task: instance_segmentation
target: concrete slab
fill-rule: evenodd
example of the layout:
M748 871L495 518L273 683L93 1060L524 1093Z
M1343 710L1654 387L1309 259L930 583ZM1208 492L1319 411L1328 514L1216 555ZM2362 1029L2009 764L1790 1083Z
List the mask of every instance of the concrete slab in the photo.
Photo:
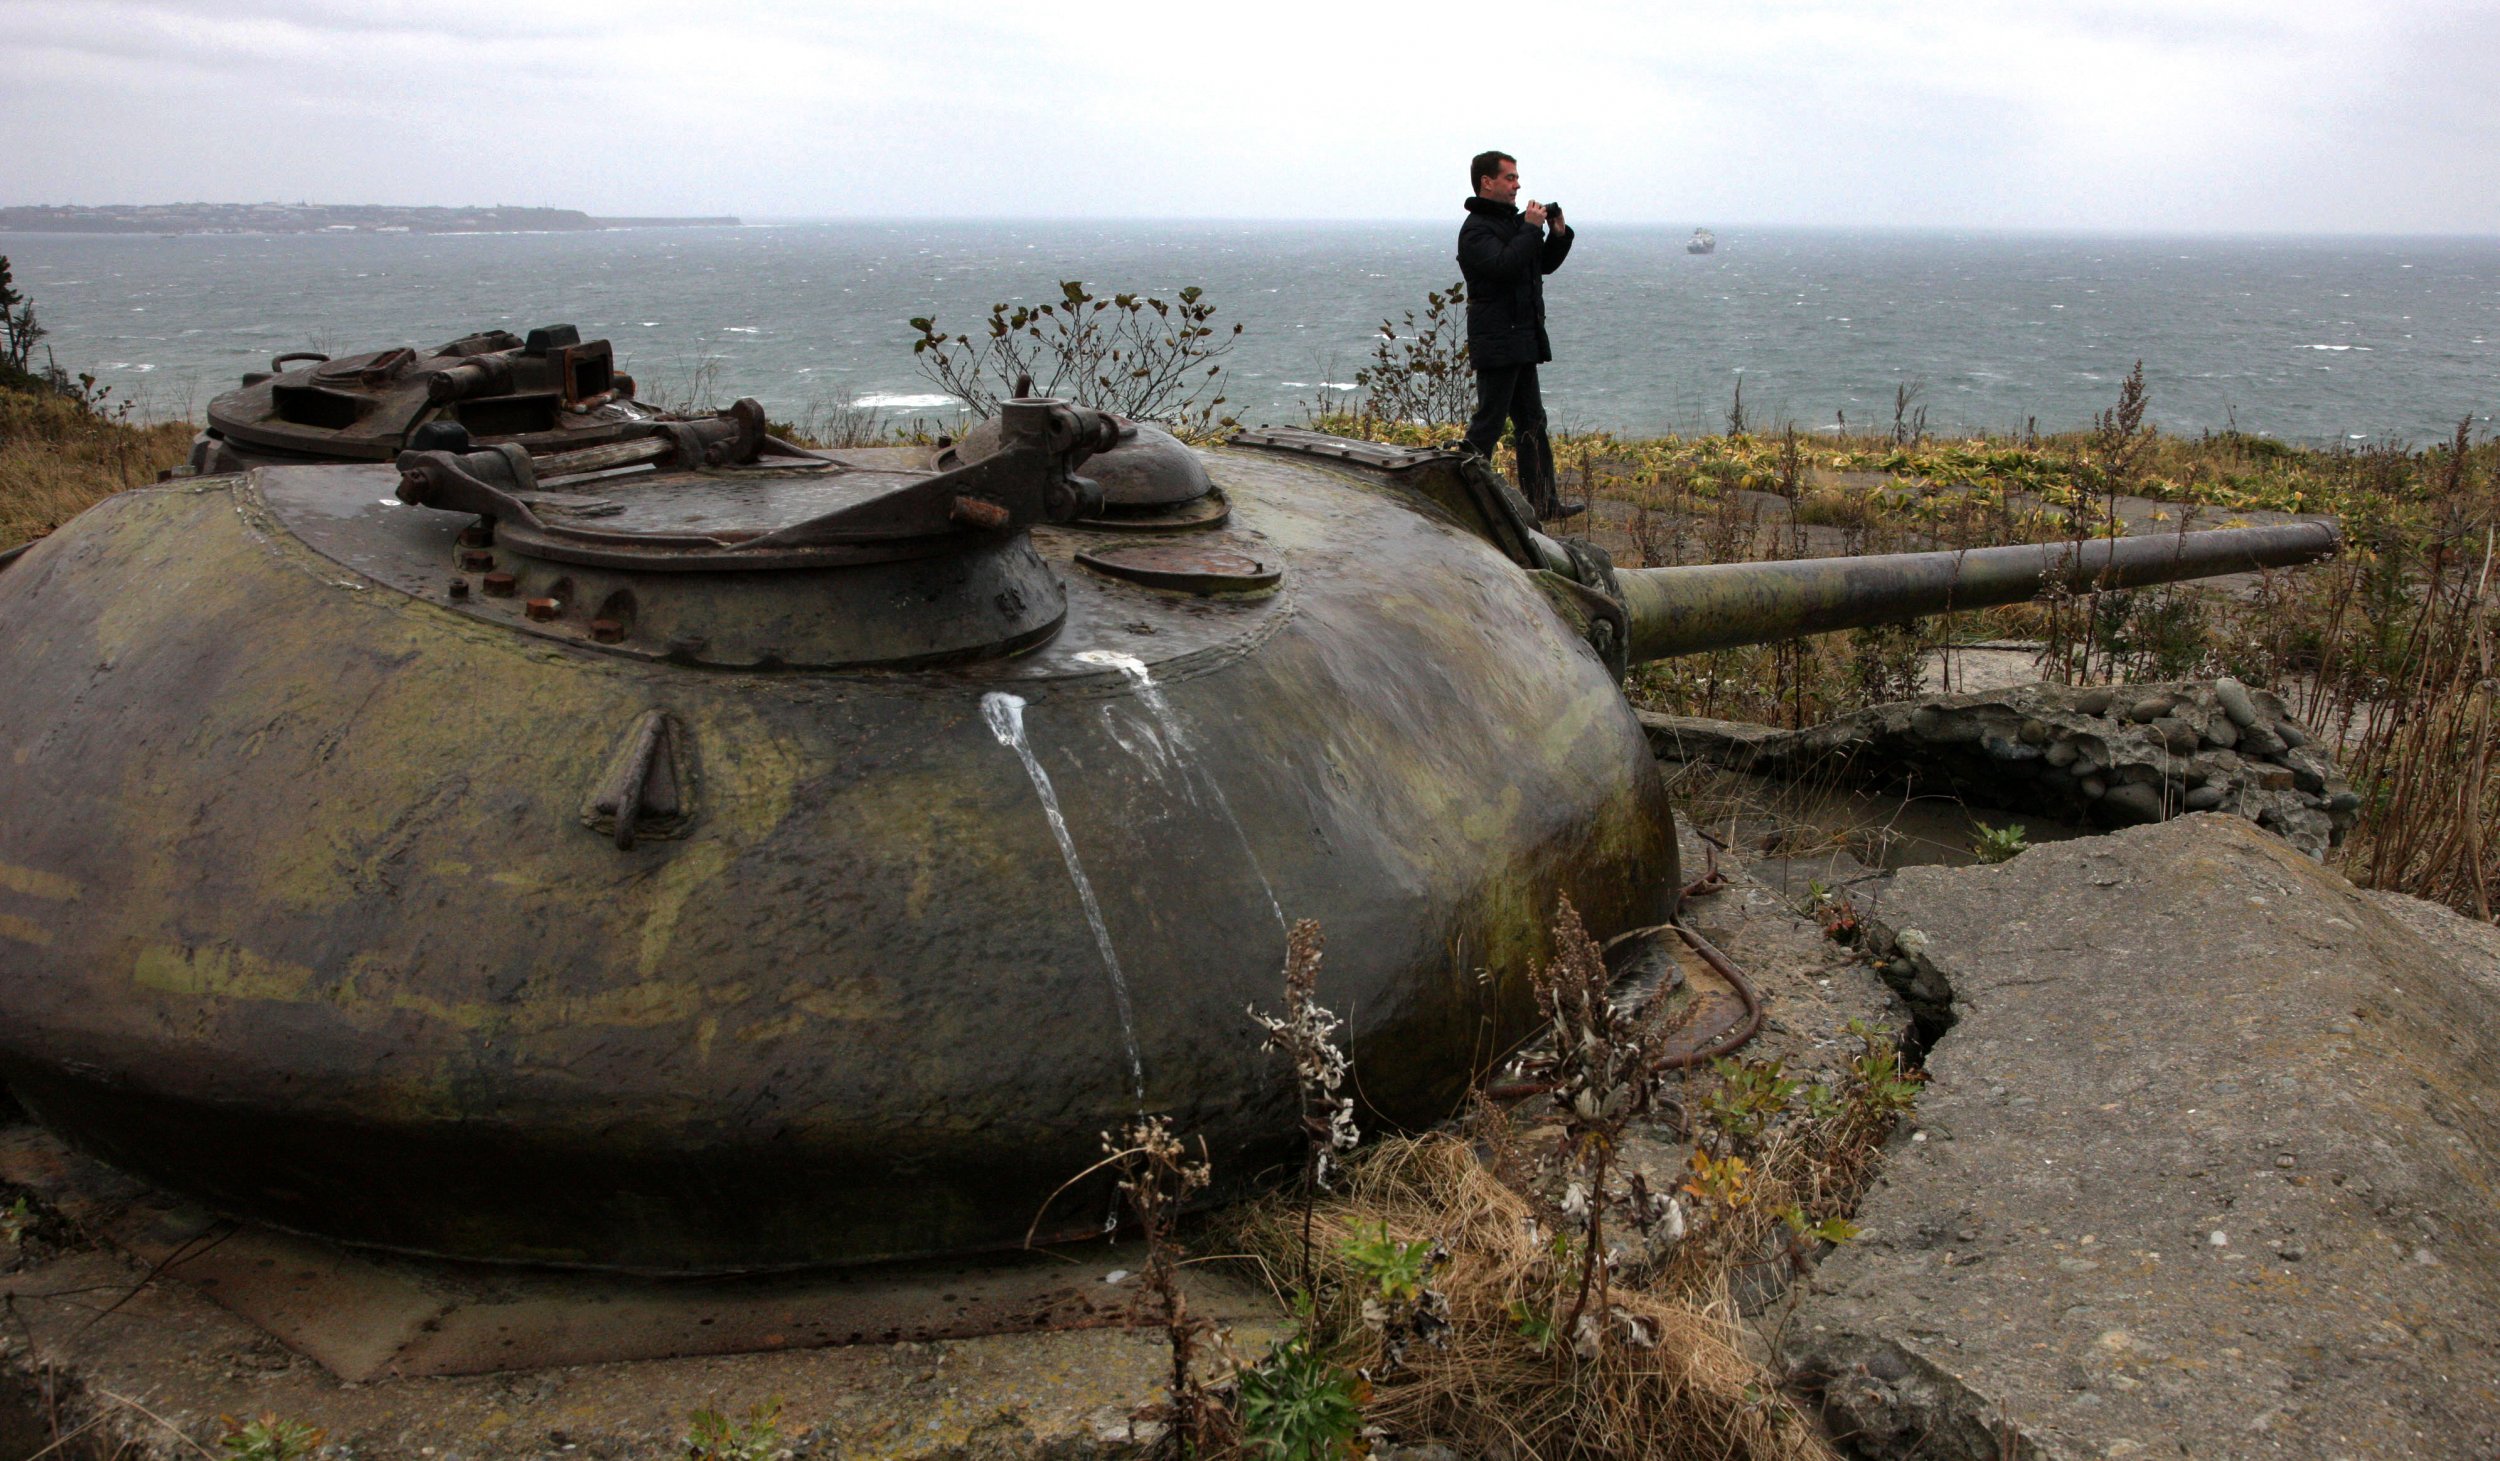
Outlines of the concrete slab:
M1134 1317L1135 1288L1103 1284L1102 1274L1143 1268L1142 1243L1093 1244L975 1261L902 1263L838 1271L711 1280L666 1280L403 1259L232 1221L156 1191L75 1153L38 1127L0 1127L0 1181L25 1189L84 1230L227 1307L347 1382L394 1376L475 1374L563 1365L1127 1325ZM1259 1297L1225 1286L1209 1294L1232 1317L1256 1317Z
M24 1191L41 1200L59 1237L0 1255L0 1461L42 1454L65 1461L175 1461L212 1455L228 1416L279 1415L326 1431L322 1461L514 1461L582 1453L602 1461L679 1459L694 1411L780 1407L777 1449L850 1461L1103 1461L1138 1454L1153 1428L1132 1435L1132 1418L1161 1397L1170 1357L1140 1293L1141 1244L1087 1243L994 1263L919 1264L729 1281L662 1281L422 1262L369 1255L208 1215L69 1152L46 1133L0 1114L0 1198ZM1196 1266L1183 1273L1193 1312L1217 1319L1253 1352L1279 1329L1281 1310L1246 1276Z
M1786 1333L1800 1375L1821 1385L1832 1427L1865 1457L2479 1457L2500 1448L2500 938L2430 906L2367 893L2238 818L2210 814L2032 850L1999 867L1904 869L1885 891L1875 932L1928 986L1948 989L1953 1023L1932 1048L1918 1128L1903 1132L1858 1217L1867 1233L1826 1260Z
M31 1273L0 1275L0 1303L12 1317L0 1359L0 1439L50 1443L52 1418L72 1443L51 1455L75 1461L196 1461L215 1450L225 1416L280 1415L327 1431L323 1461L678 1461L693 1410L708 1407L738 1418L757 1408L779 1406L778 1448L793 1456L856 1461L1111 1461L1144 1453L1129 1429L1132 1412L1156 1399L1170 1360L1159 1335L1116 1329L581 1366L492 1375L343 1382L233 1314L105 1249L65 1255Z

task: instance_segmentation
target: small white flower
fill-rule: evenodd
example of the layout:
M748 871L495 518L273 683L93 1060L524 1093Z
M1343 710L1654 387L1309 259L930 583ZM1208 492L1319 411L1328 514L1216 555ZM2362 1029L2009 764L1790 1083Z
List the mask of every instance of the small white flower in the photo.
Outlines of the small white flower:
M1561 1203L1561 1211L1567 1216L1577 1219L1585 1219L1590 1209L1588 1190L1576 1180L1568 1184Z

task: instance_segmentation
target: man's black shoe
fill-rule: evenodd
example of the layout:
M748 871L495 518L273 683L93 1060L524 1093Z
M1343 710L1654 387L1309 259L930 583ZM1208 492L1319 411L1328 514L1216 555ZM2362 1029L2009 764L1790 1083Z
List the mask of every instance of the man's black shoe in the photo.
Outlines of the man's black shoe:
M1575 501L1562 501L1539 513L1538 518L1540 522L1554 522L1578 515L1586 511L1586 503Z

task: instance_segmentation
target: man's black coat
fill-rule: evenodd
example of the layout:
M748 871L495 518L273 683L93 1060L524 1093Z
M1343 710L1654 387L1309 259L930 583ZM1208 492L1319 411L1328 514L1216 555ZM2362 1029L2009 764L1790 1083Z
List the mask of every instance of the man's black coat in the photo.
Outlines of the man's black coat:
M1458 260L1468 292L1468 343L1471 363L1479 370L1544 363L1553 359L1545 324L1542 278L1562 265L1575 237L1568 229L1549 235L1527 223L1516 206L1476 196L1465 201L1468 214L1459 235Z

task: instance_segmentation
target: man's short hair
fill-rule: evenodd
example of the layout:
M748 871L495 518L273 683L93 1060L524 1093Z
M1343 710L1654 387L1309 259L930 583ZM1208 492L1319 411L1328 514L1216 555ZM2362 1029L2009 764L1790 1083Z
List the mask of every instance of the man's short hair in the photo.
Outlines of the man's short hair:
M1480 193L1482 179L1489 176L1498 176L1503 163L1516 163L1516 157L1501 151L1486 151L1478 154L1471 160L1469 189L1470 197Z

